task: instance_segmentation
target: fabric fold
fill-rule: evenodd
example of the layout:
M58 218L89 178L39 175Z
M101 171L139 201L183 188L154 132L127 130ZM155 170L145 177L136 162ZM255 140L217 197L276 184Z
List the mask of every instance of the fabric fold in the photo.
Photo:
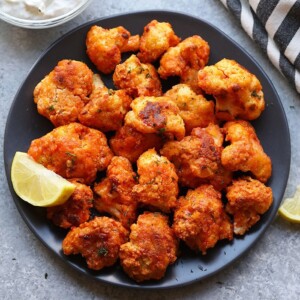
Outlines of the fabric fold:
M257 43L273 64L293 85L298 93L300 93L300 0L238 0L220 0L225 6L236 18L239 22L241 26L250 37Z

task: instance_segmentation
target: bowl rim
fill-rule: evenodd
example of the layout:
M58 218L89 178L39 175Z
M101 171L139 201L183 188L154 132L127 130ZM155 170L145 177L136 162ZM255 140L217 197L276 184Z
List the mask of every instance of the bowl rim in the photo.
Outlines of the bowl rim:
M82 12L82 11L88 7L93 0L86 0L79 4L74 8L69 11L68 12L58 16L45 19L38 19L32 20L28 19L16 17L4 12L0 10L0 19L10 24L21 27L26 28L32 28L37 29L48 28L56 26L64 23L72 19Z

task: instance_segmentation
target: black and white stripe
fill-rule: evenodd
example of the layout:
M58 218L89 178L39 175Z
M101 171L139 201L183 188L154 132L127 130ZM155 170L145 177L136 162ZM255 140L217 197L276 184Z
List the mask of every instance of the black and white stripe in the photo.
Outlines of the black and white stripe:
M233 13L249 36L257 43L268 56L271 61L276 67L295 87L298 93L300 93L300 0L220 0L227 8L232 13Z

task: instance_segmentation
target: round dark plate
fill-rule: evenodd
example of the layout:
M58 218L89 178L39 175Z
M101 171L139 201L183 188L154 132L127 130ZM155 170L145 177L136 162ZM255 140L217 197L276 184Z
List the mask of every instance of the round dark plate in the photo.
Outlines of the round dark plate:
M49 248L63 260L79 271L101 281L128 287L153 288L162 288L179 286L203 279L223 269L247 251L262 235L275 216L284 194L289 173L290 161L290 139L288 126L284 111L278 95L268 77L258 64L244 49L215 27L202 20L175 12L157 11L147 11L115 16L96 20L83 25L60 38L38 59L20 88L12 104L7 121L4 140L4 157L7 180L14 201L23 219L35 235ZM266 102L266 108L261 117L253 123L262 144L267 154L271 157L273 165L273 174L268 183L273 190L274 200L272 207L250 231L242 238L236 238L231 242L220 242L204 256L195 254L185 249L175 264L169 267L164 278L158 282L154 281L138 284L132 281L122 270L119 265L97 272L92 271L87 268L84 260L78 256L66 256L62 253L61 244L66 232L53 226L46 220L45 209L34 207L21 200L14 192L10 177L11 163L16 151L27 151L31 141L47 133L53 128L49 121L38 114L32 97L33 89L40 80L53 69L59 60L67 58L84 61L96 72L85 53L85 38L87 32L93 23L108 28L121 25L128 29L132 34L142 33L143 27L153 19L171 23L177 35L183 38L196 34L200 35L211 45L210 65L224 58L234 59L258 77L262 84ZM112 85L109 77L103 77L107 85Z

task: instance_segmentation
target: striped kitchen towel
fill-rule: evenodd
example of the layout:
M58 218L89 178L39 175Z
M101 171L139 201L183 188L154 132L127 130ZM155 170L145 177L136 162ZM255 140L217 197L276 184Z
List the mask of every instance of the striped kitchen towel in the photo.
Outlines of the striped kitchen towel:
M262 49L268 56L271 61L276 67L294 86L299 94L300 92L300 0L220 0L226 7L239 21L242 27L247 33Z

